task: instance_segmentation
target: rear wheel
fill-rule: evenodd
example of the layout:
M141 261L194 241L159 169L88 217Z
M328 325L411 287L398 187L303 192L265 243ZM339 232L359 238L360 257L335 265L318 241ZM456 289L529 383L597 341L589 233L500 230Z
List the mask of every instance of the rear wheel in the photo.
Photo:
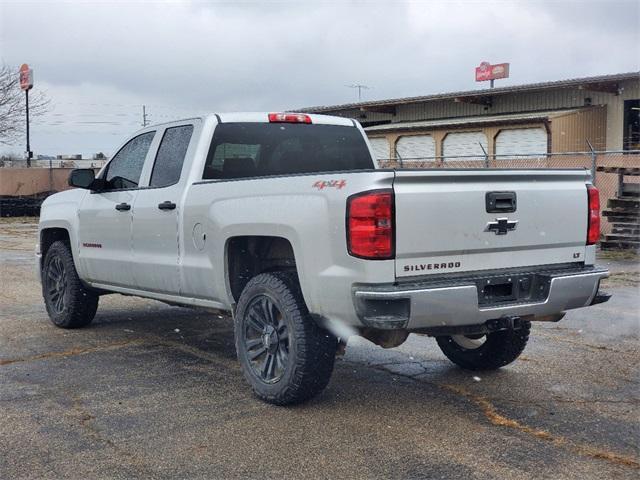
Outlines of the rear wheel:
M447 358L462 368L470 370L492 370L500 368L509 364L516 360L523 351L528 341L530 330L530 322L522 322L522 327L518 329L498 331L484 335L464 335L442 336L436 337L438 345Z
M61 241L56 241L48 249L43 263L42 274L42 288L46 309L53 324L62 328L77 328L89 325L96 314L99 298L97 294L86 289L78 277L72 255L67 245Z
M245 376L257 396L267 402L279 405L300 403L313 397L323 390L328 383L333 369L338 340L333 335L317 326L309 314L303 299L295 274L275 272L257 275L247 284L239 298L235 316L235 338L237 354Z

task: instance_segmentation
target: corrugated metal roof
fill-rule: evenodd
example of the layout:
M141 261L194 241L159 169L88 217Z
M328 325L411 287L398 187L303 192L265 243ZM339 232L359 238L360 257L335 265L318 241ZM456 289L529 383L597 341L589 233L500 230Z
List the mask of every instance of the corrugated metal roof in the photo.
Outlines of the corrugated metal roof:
M490 95L497 95L517 92L576 87L581 85L623 81L624 80L640 80L640 72L622 73L543 82L485 89L433 94L431 95L352 103L329 106L308 107L296 110L300 112L325 112L356 109L369 107L390 106L446 99L454 99L458 97L478 97Z
M502 123L543 120L574 113L585 109L571 109L569 110L555 110L549 111L499 115L464 117L432 120L408 122L399 122L373 126L364 128L368 132L377 132L405 130L438 127L446 127L462 125L466 126L475 125L498 124Z

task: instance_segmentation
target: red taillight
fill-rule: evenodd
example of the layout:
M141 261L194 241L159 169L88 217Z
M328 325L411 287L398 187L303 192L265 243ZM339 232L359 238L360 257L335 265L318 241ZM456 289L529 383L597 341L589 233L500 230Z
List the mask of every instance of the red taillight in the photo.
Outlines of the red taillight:
M378 190L354 195L347 200L347 243L349 255L369 259L389 259L394 258L394 199L392 190Z
M310 124L312 123L310 115L295 113L268 113L269 122L274 123L301 123Z
M589 245L596 244L599 238L600 230L600 202L598 189L592 185L587 185L588 199L588 227L586 244Z

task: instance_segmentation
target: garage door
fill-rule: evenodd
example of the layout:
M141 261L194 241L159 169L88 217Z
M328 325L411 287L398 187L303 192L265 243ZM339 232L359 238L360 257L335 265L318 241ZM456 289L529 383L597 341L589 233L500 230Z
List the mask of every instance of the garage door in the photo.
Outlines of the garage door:
M520 129L513 129L503 130L496 136L496 155L537 154L545 154L547 151L547 131L543 128L524 128Z
M389 143L386 138L370 138L369 140L371 144L376 160L388 160L390 155Z
M435 141L431 135L417 135L415 136L404 136L399 139L396 145L396 150L401 159L422 159L435 157Z
M447 134L443 142L443 152L444 160L449 162L454 161L485 160L485 154L488 150L488 144L486 135L482 132L461 132L457 133L451 133Z

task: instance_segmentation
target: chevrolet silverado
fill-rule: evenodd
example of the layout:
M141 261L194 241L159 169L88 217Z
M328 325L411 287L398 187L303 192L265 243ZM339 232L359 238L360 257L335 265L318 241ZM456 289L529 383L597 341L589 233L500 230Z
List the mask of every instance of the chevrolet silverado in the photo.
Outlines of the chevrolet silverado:
M54 325L64 328L86 327L95 316L100 296L113 293L145 297L176 305L231 311L234 321L236 349L245 377L259 398L280 405L302 402L319 393L329 382L338 348L352 335L360 335L386 348L400 345L412 331L434 337L446 357L465 369L497 369L517 359L527 343L532 321L559 321L566 311L608 300L598 286L608 272L594 264L599 231L599 196L587 170L499 169L379 169L362 127L354 119L290 113L233 113L211 115L147 127L131 136L96 175L93 169L74 169L68 183L75 188L48 197L42 206L36 255L46 309Z

